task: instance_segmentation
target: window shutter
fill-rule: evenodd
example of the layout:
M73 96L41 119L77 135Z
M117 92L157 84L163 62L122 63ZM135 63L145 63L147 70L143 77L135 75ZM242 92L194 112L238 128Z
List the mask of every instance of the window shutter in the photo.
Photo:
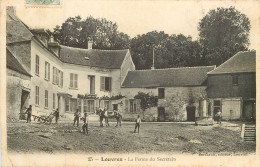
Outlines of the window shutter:
M45 62L45 79L47 79L47 62Z
M60 86L63 86L63 72L61 70L60 77Z
M70 73L70 86L72 89L73 85L73 75L74 74Z
M102 77L101 75L100 80L100 90L103 91L105 90L105 77Z
M74 78L75 76L74 81L74 87L77 88L78 88L78 74L74 74Z
M112 77L109 77L109 91L113 90L112 89Z
M48 64L48 80L50 80L50 64Z

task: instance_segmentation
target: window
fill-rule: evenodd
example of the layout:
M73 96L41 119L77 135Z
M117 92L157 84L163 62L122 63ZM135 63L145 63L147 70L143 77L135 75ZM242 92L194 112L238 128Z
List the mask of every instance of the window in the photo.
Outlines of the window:
M57 68L55 67L53 67L53 83L56 84L57 84Z
M39 75L39 57L40 56L36 55L36 61L35 74L38 75Z
M48 92L49 91L45 90L45 106L47 109L48 105Z
M47 62L45 62L45 79L49 81L50 79L50 64Z
M100 80L100 90L103 91L111 91L111 77L102 77L101 75Z
M232 78L232 84L234 85L238 85L238 75L233 75Z
M95 94L95 76L89 75L90 83L90 94Z
M68 98L66 98L65 101L65 110L68 111L69 111L70 107L70 103L69 105L70 102L70 99Z
M70 73L70 87L73 88L78 88L78 75L76 74Z
M161 99L165 97L165 89L163 88L158 88L158 98Z
M55 93L53 93L53 109L57 108L56 107L55 103L56 97Z
M136 103L134 99L130 99L129 102L130 100L130 112L134 112L135 114L136 110Z
M82 106L81 100L82 101L83 100L79 99L78 100L78 108L81 113Z
M40 87L36 86L35 95L35 104L38 105L39 105L39 88Z
M107 110L109 110L110 106L109 108L109 101L104 101L104 105Z
M88 100L84 99L84 112L85 112L89 111L87 109L87 101Z

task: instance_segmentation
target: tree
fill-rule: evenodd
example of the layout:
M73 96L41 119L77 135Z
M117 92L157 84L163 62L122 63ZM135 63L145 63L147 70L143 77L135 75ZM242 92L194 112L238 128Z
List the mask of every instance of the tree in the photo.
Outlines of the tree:
M200 60L201 51L199 41L191 41L191 37L187 37L181 34L177 35L168 35L162 31L158 32L157 31L153 31L142 35L137 36L131 40L131 54L136 67L136 69L150 69L152 66L153 50L154 48L155 60L155 68L167 68L176 67L191 66L195 66L200 65L201 61Z
M130 46L130 38L128 35L118 31L118 27L117 24L107 20L103 18L101 19L96 19L91 16L87 17L84 21L79 15L75 17L71 17L66 20L61 26L55 26L53 33L54 39L61 43L62 45L81 48L87 48L89 39L93 38L93 48L98 49L128 49Z
M142 92L138 92L138 94L133 98L138 99L140 99L141 100L140 105L143 112L143 117L144 119L144 114L145 110L152 107L156 107L158 102L158 97L151 95L150 95L147 93Z
M246 15L239 12L233 7L229 8L219 8L209 11L206 16L203 17L198 26L200 42L202 46L203 50L203 55L206 56L202 58L206 60L205 64L214 64L219 65L235 54L239 51L244 51L248 50L249 42L250 22Z

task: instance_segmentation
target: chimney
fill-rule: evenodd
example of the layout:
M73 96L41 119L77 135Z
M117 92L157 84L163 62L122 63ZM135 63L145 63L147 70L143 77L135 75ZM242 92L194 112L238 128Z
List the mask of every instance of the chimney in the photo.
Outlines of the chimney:
M190 35L187 37L187 41L192 41L192 37Z
M7 9L7 13L13 14L16 15L16 10L14 6L7 6L6 11Z
M56 56L60 57L60 50L61 48L58 42L55 41L52 35L51 35L50 39L48 43L48 48L53 51L56 55Z
M155 69L154 64L154 47L153 49L153 66L152 64L151 70L154 70Z
M88 49L92 49L93 41L94 40L90 39L88 41Z

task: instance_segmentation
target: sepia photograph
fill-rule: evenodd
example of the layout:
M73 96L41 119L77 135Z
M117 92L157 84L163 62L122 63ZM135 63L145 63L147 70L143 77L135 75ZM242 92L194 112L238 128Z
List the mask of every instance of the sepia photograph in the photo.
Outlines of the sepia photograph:
M106 1L60 0L5 0L1 5L1 43L1 92L1 104L5 110L2 114L2 166L98 166L104 163L125 166L167 165L174 166L190 160L190 165L215 166L255 166L257 159L257 113L257 92L257 50L259 46L259 1L139 1L122 1L110 0ZM210 164L202 158L219 158ZM51 156L49 163L46 157L41 159L41 156ZM234 161L248 159L239 164ZM198 161L190 159L188 157L197 157ZM55 161L55 156L63 157ZM71 158L78 155L83 158ZM81 160L88 163L80 164Z

